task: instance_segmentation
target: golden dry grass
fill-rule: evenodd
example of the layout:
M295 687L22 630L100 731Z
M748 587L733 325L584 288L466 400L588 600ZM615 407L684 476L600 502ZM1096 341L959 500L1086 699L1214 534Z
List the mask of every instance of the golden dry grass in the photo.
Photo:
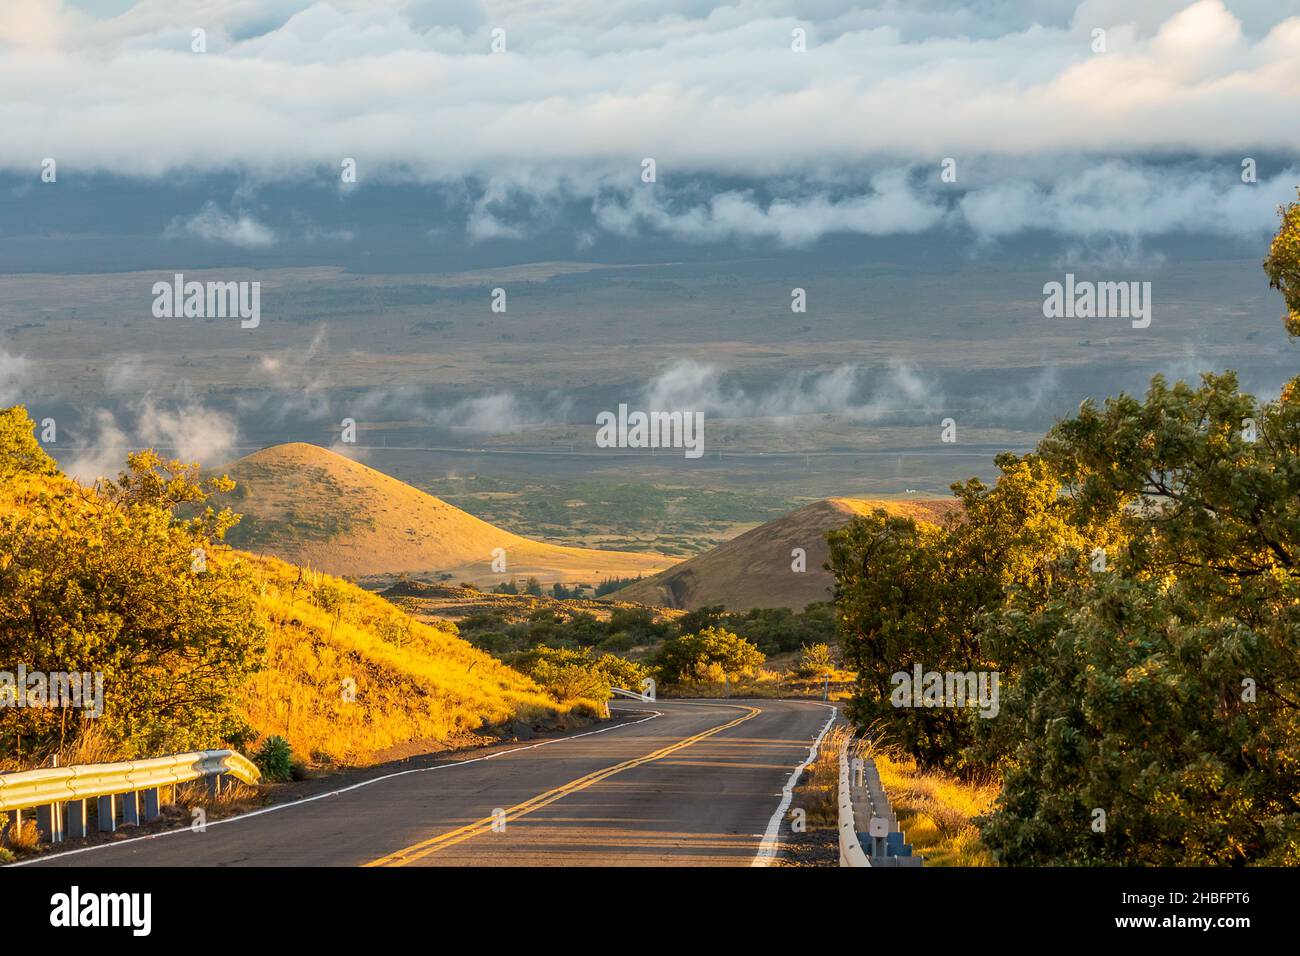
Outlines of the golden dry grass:
M233 462L227 470L238 486L229 504L246 518L231 540L240 548L274 555L292 563L354 578L370 575L440 571L481 586L492 586L506 580L536 576L547 586L556 581L568 584L652 574L674 564L676 559L661 555L577 548L536 541L503 530L403 482L329 450L306 443L287 443L266 448ZM506 572L493 571L494 549L504 549Z
M938 772L921 770L913 759L892 749L862 742L857 745L859 752L874 759L882 784L898 818L899 826L904 832L915 853L924 857L926 866L994 866L994 860L982 843L973 819L990 811L1000 789L994 784L968 783Z
M257 614L268 635L263 666L247 678L237 704L259 739L276 734L287 738L297 758L315 763L357 765L373 762L392 747L432 750L464 744L475 730L516 722L562 725L597 711L595 702L579 700L557 703L531 680L460 638L454 624L438 621L418 622L380 597L343 580L276 560L221 547L208 555L213 562L243 562L250 570ZM19 475L0 484L0 509L28 508L42 495L67 492L89 509L94 493L61 478ZM124 757L120 742L111 740L90 721L58 753L62 766L108 762ZM47 764L48 753L17 761L0 756L0 769L17 771Z
M297 757L319 763L366 764L391 747L413 741L455 743L455 738L488 725L552 719L575 709L590 709L585 701L557 705L529 679L458 637L454 624L417 622L377 596L345 581L276 560L236 554L232 559L252 562L258 587L258 603L268 629L267 666L248 680L241 698L241 710L259 734L285 736Z
M201 808L219 815L225 815L254 807L262 803L262 798L258 788L236 781L228 785L218 794L213 796L209 791L205 781L194 781L176 787L173 804L186 810Z
M800 788L800 802L807 812L809 822L822 825L837 826L838 820L839 755L841 747L852 736L852 726L837 722L824 735L814 759L805 772Z
M5 834L4 845L13 850L23 852L34 851L38 846L41 839L41 834L37 824L30 811L26 811L26 817L23 821L21 827L9 827ZM0 823L6 823L6 814L0 814Z

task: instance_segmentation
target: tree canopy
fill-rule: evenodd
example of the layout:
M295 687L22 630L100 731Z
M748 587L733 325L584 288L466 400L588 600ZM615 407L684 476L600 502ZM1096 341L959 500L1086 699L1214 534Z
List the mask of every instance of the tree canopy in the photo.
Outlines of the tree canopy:
M1029 456L999 455L999 476L991 489L975 479L953 486L964 511L942 528L876 512L830 534L829 567L836 579L836 622L846 659L860 673L849 716L927 765L1002 778L1000 801L982 824L984 842L1007 864L1299 864L1300 856L1300 377L1267 402L1241 391L1235 373L1204 374L1196 385L1154 377L1145 395L1084 401L1077 414L1056 424ZM927 671L992 672L1001 678L998 716L985 720L969 707L897 707L890 695L890 676L919 664ZM1286 331L1300 335L1300 203L1287 206L1264 269L1287 303Z
M122 755L149 755L242 740L247 731L234 706L235 691L259 659L263 633L255 615L251 578L241 562L220 550L220 537L236 516L203 507L207 492L223 486L223 480L199 483L196 468L143 451L130 457L127 469L116 479L86 489L62 477L44 452L28 443L32 425L20 408L0 413L0 470L7 474L0 510L0 646L7 671L102 674L103 714L97 718L62 708L7 707L0 710L0 751L36 756L72 742L94 720Z

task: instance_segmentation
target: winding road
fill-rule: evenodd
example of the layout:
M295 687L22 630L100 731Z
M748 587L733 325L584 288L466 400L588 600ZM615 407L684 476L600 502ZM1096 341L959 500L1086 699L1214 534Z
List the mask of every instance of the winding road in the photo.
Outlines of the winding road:
M567 865L632 866L765 865L778 851L796 775L835 713L828 705L807 701L739 700L675 701L613 704L618 723L541 741L500 745L464 758L378 776L333 791L210 822L202 832L185 829L102 844L33 861L38 866L534 866Z

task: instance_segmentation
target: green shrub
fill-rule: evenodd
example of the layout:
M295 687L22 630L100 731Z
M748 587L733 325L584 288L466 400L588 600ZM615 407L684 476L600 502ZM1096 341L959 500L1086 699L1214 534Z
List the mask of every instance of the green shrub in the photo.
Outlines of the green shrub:
M751 673L765 662L766 656L754 646L734 633L718 627L707 627L695 634L687 634L665 643L661 649L656 661L661 679L665 684L698 682L715 682L725 677L732 677Z
M253 756L254 763L258 766L266 780L273 782L283 782L292 779L294 761L291 746L285 738L276 735L267 738Z

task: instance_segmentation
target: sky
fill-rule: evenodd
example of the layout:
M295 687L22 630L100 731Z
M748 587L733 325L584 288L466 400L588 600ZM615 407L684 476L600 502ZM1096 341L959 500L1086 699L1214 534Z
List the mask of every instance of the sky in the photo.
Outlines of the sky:
M9 0L0 11L0 178L18 206L0 209L0 236L22 235L23 198L52 158L60 181L142 188L155 211L139 230L151 237L255 254L288 246L343 247L356 240L363 206L413 190L428 198L425 232L507 250L562 231L570 254L631 239L694 247L752 243L778 248L807 248L828 236L904 236L942 229L986 246L1045 230L1068 242L1192 235L1256 243L1276 225L1276 206L1294 196L1300 169L1300 0L1209 0L853 3L824 0L714 4L704 0L543 3L532 0L333 0ZM104 228L99 210L62 224L72 234ZM357 182L343 182L344 161L354 162Z

